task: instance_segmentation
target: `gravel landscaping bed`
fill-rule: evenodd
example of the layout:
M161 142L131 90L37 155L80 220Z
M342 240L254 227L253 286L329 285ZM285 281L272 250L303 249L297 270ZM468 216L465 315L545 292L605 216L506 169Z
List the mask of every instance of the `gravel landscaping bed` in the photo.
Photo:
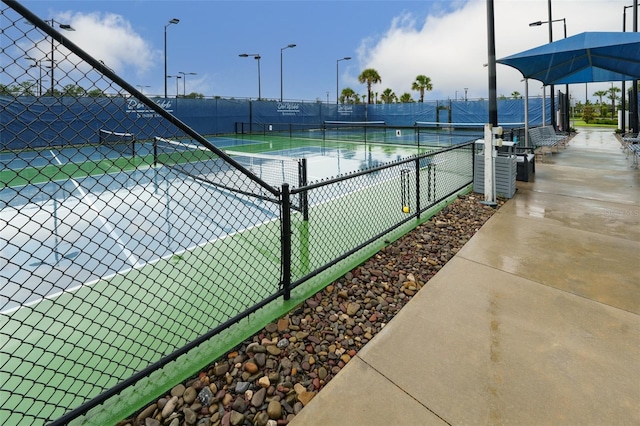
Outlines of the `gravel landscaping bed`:
M144 409L118 425L171 426L188 425L211 426L242 425L269 426L286 425L396 314L462 247L494 213L495 209L480 203L482 196L472 193L458 198L430 220L381 250L377 254L301 304L292 312L270 324L200 372L198 376L176 386ZM505 201L499 200L498 209Z

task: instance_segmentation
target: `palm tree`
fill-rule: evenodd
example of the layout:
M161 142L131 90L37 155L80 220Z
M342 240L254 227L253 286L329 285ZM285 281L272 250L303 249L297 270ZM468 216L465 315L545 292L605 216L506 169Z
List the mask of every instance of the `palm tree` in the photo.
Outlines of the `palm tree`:
M358 81L362 84L366 83L367 87L367 103L370 104L372 103L371 89L371 85L381 83L381 78L379 74L376 70L372 68L368 68L363 71L358 77Z
M340 98L340 102L344 104L350 104L355 102L356 94L354 90L349 87L347 87L342 90Z
M608 92L605 90L601 90L593 93L593 96L599 97L600 107L601 115L604 115L602 114L603 110L603 102L602 98L607 95Z
M400 102L403 103L409 103L413 102L413 100L410 93L406 92L404 93L403 93L399 99Z
M420 92L420 101L418 102L423 102L424 96L425 91L429 91L433 90L433 86L430 78L424 75L418 75L415 80L412 84L412 90Z
M615 112L615 103L618 98L618 97L617 93L621 92L621 89L612 85L610 89L607 90L608 94L608 98L611 99L612 103L612 108L611 113L613 119Z
M32 81L24 81L19 83L17 84L19 85L14 86L14 93L18 96L35 96L36 83Z
M390 88L386 88L381 95L381 101L386 104L394 103L397 97L395 93Z
M513 91L511 95L513 99L520 99L522 97L519 91Z

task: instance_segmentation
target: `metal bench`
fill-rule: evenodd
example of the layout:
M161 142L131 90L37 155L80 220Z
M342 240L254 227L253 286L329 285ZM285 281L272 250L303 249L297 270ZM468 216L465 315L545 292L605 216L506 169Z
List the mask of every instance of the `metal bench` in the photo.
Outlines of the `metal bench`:
M534 148L534 152L536 156L543 158L547 153L551 153L555 147L557 149L559 142L557 137L549 135L547 130L544 130L545 125L541 127L536 127L529 129L529 140L531 144Z
M553 126L543 126L540 127L542 135L546 139L552 140L556 140L560 146L565 147L568 140L568 135L564 134L559 134L554 130Z
M626 150L627 148L627 159L631 154L632 156L632 163L633 167L637 168L638 166L638 160L640 157L640 143L632 143L627 145Z

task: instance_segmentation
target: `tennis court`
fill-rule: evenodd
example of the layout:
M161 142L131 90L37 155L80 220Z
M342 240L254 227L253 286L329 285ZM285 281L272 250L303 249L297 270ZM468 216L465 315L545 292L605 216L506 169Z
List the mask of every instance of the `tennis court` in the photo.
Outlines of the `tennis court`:
M121 152L105 146L45 150L36 154L23 151L11 158L8 152L3 154L4 174L13 169L16 177L0 190L2 222L11 224L3 234L3 240L10 240L12 245L2 244L3 259L12 259L11 263L4 265L0 275L6 282L0 295L0 305L5 313L27 304L37 303L43 299L140 267L214 241L219 237L243 231L274 219L278 213L278 205L240 194L232 197L193 197L193 179L169 167L151 165L152 143L138 143L135 157L123 157ZM211 138L217 146L263 153L259 156L241 157L240 152L233 156L263 179L270 173L269 182L286 181L295 187L300 185L284 172L280 161L284 158L306 158L308 163L308 178L310 182L369 168L419 153L416 148L366 144L327 143L314 145L314 141L303 140L299 141L275 137L267 141L257 141L249 139ZM183 231L176 226L185 210L199 213L205 232L180 238L176 236ZM54 166L59 172L52 174L54 181L13 185L30 179L26 176L46 176L41 169ZM198 190L217 191L222 189L199 181ZM237 217L232 213L240 209L250 209L253 214ZM58 173L64 175L71 167L75 168L71 177L60 182ZM110 158L115 162L110 167L99 167ZM227 212L219 217L206 212ZM74 273L62 273L66 268L74 268ZM38 173L29 171L29 167L39 169ZM103 247L114 247L108 254ZM111 259L99 263L97 259ZM95 253L91 257L82 253Z

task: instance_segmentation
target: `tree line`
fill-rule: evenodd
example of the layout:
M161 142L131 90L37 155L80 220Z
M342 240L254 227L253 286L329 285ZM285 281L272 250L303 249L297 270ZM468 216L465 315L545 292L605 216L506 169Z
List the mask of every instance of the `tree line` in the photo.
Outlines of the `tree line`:
M361 84L365 84L367 89L367 94L361 96L348 86L342 90L339 101L344 104L355 104L364 103L366 97L366 103L370 104L377 103L410 103L414 101L410 93L406 92L399 96L394 93L392 89L388 88L381 93L372 91L372 85L381 83L382 80L378 71L372 68L367 68L358 76L358 80ZM424 92L433 90L433 85L430 78L422 74L417 76L411 86L411 90L419 92L419 102L424 102Z
M91 97L95 98L113 96L122 96L122 93L115 94L109 94L102 90L97 88L87 90L79 85L73 84L65 85L62 89L54 88L45 89L33 81L25 81L10 85L0 84L0 95L19 97L20 96L44 96L67 97ZM180 97L191 98L204 98L204 94L193 92L184 96L180 95Z

